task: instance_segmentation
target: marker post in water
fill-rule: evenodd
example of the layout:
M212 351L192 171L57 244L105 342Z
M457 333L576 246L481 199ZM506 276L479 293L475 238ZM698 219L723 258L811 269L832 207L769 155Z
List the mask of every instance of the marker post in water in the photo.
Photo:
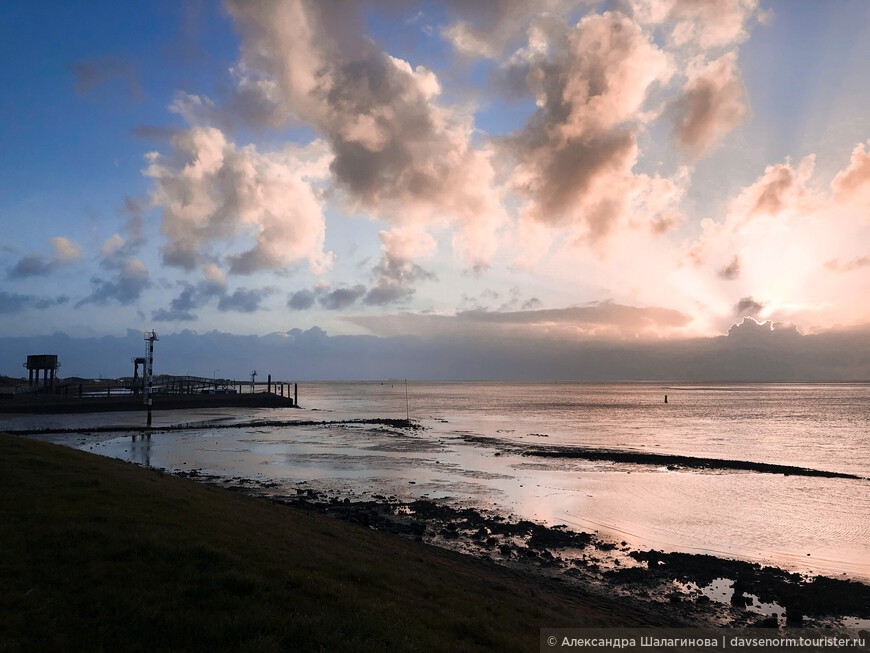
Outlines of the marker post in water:
M143 399L147 407L147 426L150 430L152 423L152 404L153 382L153 360L154 342L160 339L154 330L144 333L144 338L146 342L145 371L144 370L146 388L146 392Z

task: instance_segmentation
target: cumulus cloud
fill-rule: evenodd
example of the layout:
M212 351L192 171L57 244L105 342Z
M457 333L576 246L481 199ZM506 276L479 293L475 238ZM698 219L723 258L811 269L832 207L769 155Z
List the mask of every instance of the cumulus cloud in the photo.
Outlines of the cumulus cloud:
M380 306L399 302L410 298L415 293L415 286L418 281L433 281L437 279L436 275L427 271L420 266L407 259L384 255L379 262L373 269L377 279L374 285L366 294L363 301L366 305Z
M674 133L681 148L695 158L701 156L742 121L746 113L743 88L739 78L736 53L729 53L702 67L697 67L689 72L689 78L684 88L684 97L677 102L677 120Z
M743 191L734 201L735 209L745 212L747 218L764 214L772 216L780 213L789 207L812 208L813 200L812 194L806 187L806 183L812 174L815 157L811 155L803 159L798 169L793 168L789 160L784 163L766 167L764 176L751 186Z
M314 305L316 297L316 293L311 290L301 290L293 293L288 297L287 306L293 310L306 310L312 308Z
M726 218L720 223L707 218L701 221L702 236L690 246L686 253L686 260L698 267L704 264L712 250L724 258L721 249L728 246L739 251L746 237L758 238L762 233L769 238L772 230L781 230L785 225L798 226L803 217L816 214L825 208L828 199L814 191L808 183L813 173L815 157L808 154L796 168L788 158L784 163L767 166L763 174L754 182L741 190L729 201Z
M358 284L352 287L344 287L322 292L318 298L318 303L324 308L328 310L343 310L351 307L361 298L366 294L366 288L362 284Z
M111 301L115 301L123 305L129 305L137 301L145 289L151 284L148 270L143 262L135 258L130 258L125 260L113 280L108 280L97 277L92 278L91 282L94 287L91 295L81 300L76 304L76 308L91 303L104 305Z
M50 239L53 250L50 258L35 252L27 254L16 263L10 271L10 277L19 278L35 276L44 276L60 268L76 262L81 258L81 246L73 241L61 236Z
M218 310L222 312L232 311L246 313L253 313L260 309L262 300L275 292L275 288L255 289L239 288L231 294L224 295L220 300L218 304Z
M61 296L53 298L30 295L25 295L3 291L0 291L0 314L15 314L28 309L45 309L67 303L70 299L65 296Z
M104 85L111 85L117 81L121 83L126 94L133 99L141 99L143 95L142 89L138 82L137 70L135 64L113 55L107 55L102 57L85 59L76 62L69 67L70 72L74 75L76 92L80 95L89 95L98 87Z
M859 143L852 151L851 159L847 168L837 174L832 181L831 185L834 191L836 199L842 202L857 200L861 202L870 202L870 153L867 149L865 143Z
M331 264L332 255L323 251L325 228L321 199L310 181L322 175L327 155L319 141L303 148L288 145L283 151L262 153L253 146L238 148L215 127L194 127L171 138L174 151L168 157L152 152L146 174L154 180L153 203L163 207L161 231L168 241L163 249L163 260L167 264L190 270L206 261L213 244L232 242L242 237L255 240L251 248L227 257L231 273L248 274L261 270L278 270L307 259L312 271L320 273Z
M304 289L293 293L288 297L287 307L295 311L312 309L318 303L324 310L335 311L341 311L350 309L357 305L359 300L367 294L367 289L365 285L358 283L352 286L343 286L330 290L327 285L320 285L311 290Z
M21 258L15 265L10 272L10 276L15 277L42 276L48 274L53 268L50 260L46 259L43 255L36 253L31 253Z
M182 289L179 295L171 300L169 309L159 309L152 312L152 319L159 321L192 321L198 318L193 311L205 305L215 298L223 299L227 294L227 278L223 271L216 265L211 262L202 266L202 279L195 285L187 281L182 281L178 284Z
M673 181L632 173L639 157L638 133L651 116L643 108L653 86L666 83L674 72L671 60L632 19L616 11L586 16L574 28L553 20L533 25L529 32L528 46L515 52L509 64L506 74L523 80L535 97L539 110L524 128L502 142L506 151L518 163L511 180L516 191L528 200L523 216L549 226L568 225L579 227L586 242L597 243L642 214L667 230L674 220L674 214L668 215L659 191L674 191ZM677 199L680 194L671 192L671 199Z
M292 115L315 128L328 142L334 157L329 167L337 184L344 190L351 206L398 224L424 226L447 220L457 228L454 245L471 264L485 262L493 252L494 233L506 219L499 199L492 162L493 152L485 147L472 147L473 117L459 108L442 106L437 101L442 89L434 72L388 55L365 35L364 18L359 4L327 4L305 1L246 3L233 0L227 5L243 36L243 64L249 89L258 91L268 100L285 106Z
M698 303L708 314L717 313L716 328L724 328L732 315L756 315L762 319L799 322L807 329L821 329L832 323L855 324L870 319L867 304L851 299L870 292L870 278L862 274L847 274L868 266L865 242L870 236L870 228L861 184L849 183L859 180L862 158L860 145L828 185L814 174L814 155L808 155L795 165L789 160L766 167L762 175L733 195L721 220L702 219L700 236L687 246L683 260L693 268L683 276L687 286L694 287ZM735 307L735 295L743 300ZM722 262L731 260L723 269Z
M306 310L312 308L316 303L326 310L340 311L349 309L358 305L367 306L382 306L404 302L411 298L415 292L417 283L421 281L433 281L437 279L436 275L407 259L393 258L384 253L379 261L372 269L373 282L370 287L358 282L352 286L343 286L330 290L328 284L321 284L310 290L305 289L294 292L288 297L287 306L292 310Z
M198 307L199 303L196 296L196 290L194 286L190 284L184 284L184 288L180 294L172 300L168 309L159 309L152 312L152 320L157 321L169 322L180 321L195 321L197 316L191 310Z
M124 269L132 258L137 254L145 243L145 239L142 231L144 222L143 217L144 209L141 202L134 197L126 196L123 208L117 210L117 214L128 217L124 227L126 239L117 232L105 240L100 251L101 258L100 262L101 266L108 269L119 270Z
M637 20L642 23L666 26L670 28L669 39L676 46L694 45L706 49L722 47L741 42L748 38L748 23L756 14L761 21L766 16L757 14L758 0L652 0L629 0Z
M500 57L508 46L513 43L524 33L532 19L542 14L563 16L573 9L588 3L581 0L544 0L532 3L521 0L479 0L475 2L466 2L459 0L447 4L452 19L441 33L442 37L449 42L456 51L466 56L496 59Z
M751 317L745 317L741 323L732 325L728 332L728 339L740 342L749 342L758 343L771 342L775 338L780 340L784 336L801 336L795 324L767 321L760 322Z

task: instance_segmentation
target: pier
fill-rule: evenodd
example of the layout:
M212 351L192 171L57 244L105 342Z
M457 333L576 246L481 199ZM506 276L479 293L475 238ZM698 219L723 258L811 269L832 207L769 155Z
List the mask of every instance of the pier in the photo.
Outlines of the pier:
M0 413L51 413L55 414L120 411L144 411L148 408L143 403L143 378L137 375L108 380L69 379L55 382L49 389L42 387L37 391L26 384L14 388L14 392L0 394ZM152 377L152 410L173 410L212 407L298 407L298 384L284 381L272 381L270 375L268 381L254 383L232 379L216 379L207 377L162 375Z

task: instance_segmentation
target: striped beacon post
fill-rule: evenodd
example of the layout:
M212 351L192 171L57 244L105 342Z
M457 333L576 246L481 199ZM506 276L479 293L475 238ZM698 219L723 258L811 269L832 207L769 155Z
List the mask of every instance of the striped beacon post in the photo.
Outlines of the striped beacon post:
M143 399L147 407L147 427L150 428L152 424L152 403L153 381L153 360L154 342L160 339L154 330L144 333L144 338L146 342L146 355L145 368L146 392Z

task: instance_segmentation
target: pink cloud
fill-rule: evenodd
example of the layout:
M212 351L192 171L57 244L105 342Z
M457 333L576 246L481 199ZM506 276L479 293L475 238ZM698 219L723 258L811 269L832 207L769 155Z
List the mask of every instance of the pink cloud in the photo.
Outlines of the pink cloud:
M684 88L684 96L677 104L678 118L674 133L680 146L694 158L699 157L710 149L712 145L739 124L745 116L746 108L743 98L744 94L737 68L735 53L728 53L707 65L690 72L689 79Z
M304 150L288 147L285 151L262 153L252 146L238 148L218 129L211 127L194 127L173 137L171 155L151 154L145 174L154 180L152 203L163 207L161 230L167 240L163 253L164 262L191 270L207 261L209 249L215 242L232 242L238 237L248 236L254 239L253 247L228 257L231 271L244 274L263 269L280 269L306 258L314 271L320 271L329 265L331 255L323 252L325 226L321 203L308 178L319 166L311 160L326 156L321 143L315 142Z
M455 0L447 4L450 13L456 15L441 33L457 52L467 56L497 59L504 53L508 46L527 30L530 23L540 15L563 16L570 10L588 3L583 0L538 0L534 3L521 0L477 0L473 2Z
M649 177L636 177L632 171L638 159L637 134L647 117L641 112L652 86L668 80L673 72L669 58L651 42L636 23L618 12L587 16L573 28L550 21L545 28L530 31L529 45L516 53L510 61L511 75L524 77L540 108L524 129L503 142L506 150L517 162L512 181L517 192L529 201L523 213L530 219L553 226L571 224L582 228L585 241L596 243L605 239L618 225L625 223L631 198L645 195L641 186L652 184Z
M676 46L696 45L706 49L722 47L741 42L748 38L747 24L757 13L758 0L630 0L636 19L645 24L665 24L671 26L670 39Z
M840 201L848 201L854 199L870 200L870 155L864 143L860 143L853 149L849 166L834 177L831 185L835 193L836 198Z

